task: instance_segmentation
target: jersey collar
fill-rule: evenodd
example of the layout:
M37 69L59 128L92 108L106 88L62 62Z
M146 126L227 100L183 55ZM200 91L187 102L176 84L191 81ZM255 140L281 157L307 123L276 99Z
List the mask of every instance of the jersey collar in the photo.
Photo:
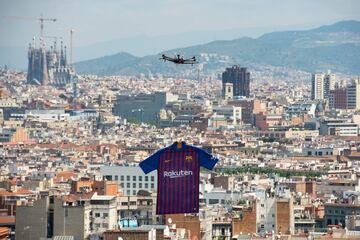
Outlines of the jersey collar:
M175 142L171 145L171 147L174 151L175 150L179 151L184 150L187 148L187 145L184 140L183 142L182 140L181 144L181 148L178 148L178 143L177 141Z

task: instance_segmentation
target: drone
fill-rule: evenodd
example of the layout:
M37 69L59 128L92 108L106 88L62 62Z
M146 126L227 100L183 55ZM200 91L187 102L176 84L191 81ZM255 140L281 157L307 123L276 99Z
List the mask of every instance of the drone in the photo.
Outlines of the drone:
M173 63L178 64L192 64L190 65L196 64L198 63L194 55L193 57L188 59L184 59L183 57L178 54L173 58L169 57L164 54L162 54L162 58L161 56L160 60L173 62Z

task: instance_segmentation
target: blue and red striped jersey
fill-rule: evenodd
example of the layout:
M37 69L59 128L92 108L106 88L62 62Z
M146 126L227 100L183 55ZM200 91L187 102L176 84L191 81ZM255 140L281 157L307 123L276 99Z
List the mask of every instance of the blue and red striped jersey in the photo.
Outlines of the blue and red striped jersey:
M158 151L141 162L140 166L144 172L146 174L154 170L158 170L157 203L157 207L156 214L163 214L190 213L198 213L199 209L199 192L200 166L204 167L210 170L214 167L218 160L210 154L203 150L194 146L188 145L183 141L180 148L176 142L175 143Z

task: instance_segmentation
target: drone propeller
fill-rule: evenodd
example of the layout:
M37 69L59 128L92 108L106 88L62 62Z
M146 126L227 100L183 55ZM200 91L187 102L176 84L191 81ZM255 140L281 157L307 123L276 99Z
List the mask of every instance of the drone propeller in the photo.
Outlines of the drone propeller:
M166 59L166 55L164 54L163 53L160 59L159 57L159 59L164 61L165 63Z

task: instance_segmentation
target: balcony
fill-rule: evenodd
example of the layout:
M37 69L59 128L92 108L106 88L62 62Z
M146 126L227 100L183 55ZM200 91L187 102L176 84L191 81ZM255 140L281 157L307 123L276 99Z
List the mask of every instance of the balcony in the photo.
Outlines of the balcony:
M296 224L315 224L315 219L296 219L295 217L294 222Z

